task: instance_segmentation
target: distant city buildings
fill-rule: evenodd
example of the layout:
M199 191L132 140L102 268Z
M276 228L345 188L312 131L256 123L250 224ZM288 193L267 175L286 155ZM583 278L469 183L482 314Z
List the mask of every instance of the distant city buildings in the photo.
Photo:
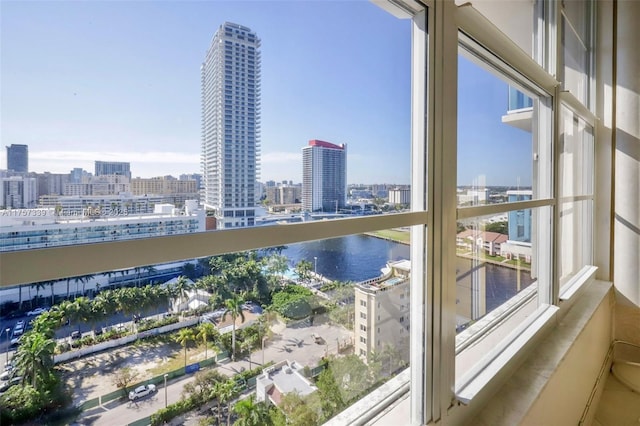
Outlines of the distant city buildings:
M409 205L411 201L411 192L409 188L401 188L397 187L388 191L388 202L393 205Z
M164 177L142 178L135 178L131 180L131 193L135 195L158 194L156 195L175 194L191 194L191 198L195 198L198 192L197 184L197 180L180 179L170 176L162 176Z
M484 188L480 189L473 189L459 190L457 195L458 205L477 205L488 204L489 198L490 193L488 188Z
M203 205L214 213L217 228L254 226L256 213L256 186L258 177L260 100L260 39L248 28L234 23L224 22L214 35L201 67L202 111L202 163L204 184Z
M169 204L184 205L184 199L180 204L172 203L177 198L172 194L164 195L133 195L129 193L114 195L56 196L52 195L40 197L38 206L45 208L55 208L61 211L66 215L84 216L86 211L92 211L91 216L95 217L100 216L108 217L137 214L148 214L153 213L157 205Z
M99 161L95 161L95 172L94 174L96 177L104 175L118 175L125 176L129 179L131 179L130 162L119 162Z
M18 144L12 144L6 147L7 155L7 170L17 173L28 173L28 145Z
M37 183L35 178L20 176L11 176L9 177L4 177L0 179L0 209L19 209L32 208L36 206L37 194Z
M336 212L345 207L347 198L346 167L346 144L336 145L332 143L318 140L310 140L307 146L303 148L303 177L302 198L303 210L311 212L317 211Z
M524 210L520 210L510 211L508 214L508 220L509 240L523 242L531 242L532 209L526 209ZM528 201L532 199L533 194L531 190L512 190L507 192L507 196L508 202Z
M355 318L354 329L355 353L367 361L371 355L382 353L387 345L392 347L406 364L409 360L410 312L410 260L401 260L388 263L381 276L355 285Z
M71 174L58 174L47 172L42 173L34 173L37 183L37 194L38 198L44 195L64 195L64 191L67 184L71 183Z
M205 230L205 218L204 211L198 208L198 202L194 200L183 209L158 205L148 214L135 214L112 207L108 215L98 207L90 206L80 210L60 204L55 207L26 210L15 210L0 212L0 251L11 251L110 241L199 232Z
M270 205L287 205L300 204L302 196L302 185L300 184L294 185L283 184L276 186L266 186L266 199Z
M80 183L74 183L70 182L64 185L63 195L67 196L84 196L88 195L93 196L116 195L130 192L130 178L125 174L103 174L101 175L84 177Z

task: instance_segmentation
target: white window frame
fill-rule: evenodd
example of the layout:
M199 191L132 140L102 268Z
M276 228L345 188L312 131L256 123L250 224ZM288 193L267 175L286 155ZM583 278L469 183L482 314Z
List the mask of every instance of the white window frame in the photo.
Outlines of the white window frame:
M141 239L0 253L0 286L9 286L217 255L221 254L344 236L398 227L411 227L411 252L410 333L411 343L410 368L388 382L374 398L366 398L361 402L374 404L365 414L369 419L410 390L411 424L456 423L469 420L457 404L461 399L455 392L455 246L456 222L462 215L478 216L490 211L491 206L458 210L456 197L457 159L457 75L458 31L461 30L552 96L555 115L553 139L558 140L557 114L560 102L576 112L596 130L596 118L572 94L559 93L559 84L552 76L559 66L557 7L545 0L542 24L545 34L536 45L536 56L544 59L542 67L521 50L469 4L456 7L453 0L371 0L396 16L412 20L412 110L411 163L412 171L411 212L349 219L227 230ZM559 295L554 259L552 266L554 285L549 294L549 308L514 330L521 333L507 348L495 356L495 363L479 372L475 395L480 395L494 379L503 379L508 363L521 357L555 316ZM526 207L555 206L554 199L525 201ZM352 424L364 423L363 410L349 419Z

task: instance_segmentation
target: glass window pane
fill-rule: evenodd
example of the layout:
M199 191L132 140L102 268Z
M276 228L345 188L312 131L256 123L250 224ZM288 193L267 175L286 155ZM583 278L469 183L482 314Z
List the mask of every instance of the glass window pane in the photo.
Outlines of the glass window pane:
M559 197L587 195L593 195L594 175L594 135L593 128L567 108L563 107L562 112L560 142L559 175Z
M488 69L487 66L462 50L463 54L459 55L458 122L458 206L466 206L501 203L544 198L550 195L549 184L537 184L535 180L549 182L540 175L548 167L543 160L549 157L550 149L543 132L536 130L540 111L538 98L515 86ZM516 201L509 192L516 191L520 196Z
M583 200L574 202L566 202L560 204L560 219L558 225L558 248L559 252L558 261L559 278L561 287L585 266L593 264L593 243L592 239L593 229L593 200Z
M586 106L589 107L589 85L591 77L591 21L590 12L592 5L590 1L564 1L563 6L563 13L561 19L562 37L563 77L563 88L569 91Z
M11 170L0 176L11 197L0 197L0 208L48 208L48 220L103 220L146 226L132 216L153 215L159 207L164 214L182 215L188 200L196 202L189 212L208 206L197 226L189 226L187 232L272 224L282 222L408 210L410 202L411 20L398 19L371 2L305 2L257 3L253 9L234 2L143 3L71 3L50 3L39 8L17 2L3 9L3 86L3 140L27 141L25 150L16 144L11 152ZM158 228L156 233L136 233L135 238L184 232ZM118 37L108 37L114 22L122 22ZM88 240L73 236L69 243L106 241L97 237ZM46 37L41 37L27 29L33 21ZM39 226L43 220L34 220L19 232ZM361 31L354 27L353 15L359 17ZM316 16L311 24L301 17ZM106 238L113 241L119 230Z
M547 293L550 286L550 253L551 229L547 225L551 206L532 209L510 211L499 215L474 218L458 222L456 274L456 295L457 335L456 378L460 379L477 364L485 362L482 358L528 316L533 313L544 300L543 294Z

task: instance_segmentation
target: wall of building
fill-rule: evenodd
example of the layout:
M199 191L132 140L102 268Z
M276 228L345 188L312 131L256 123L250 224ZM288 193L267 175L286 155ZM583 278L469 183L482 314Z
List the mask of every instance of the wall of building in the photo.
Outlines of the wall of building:
M636 24L640 13L640 2L626 1L617 1L617 68L615 94L615 140L614 177L615 181L613 222L614 240L613 254L614 258L613 277L617 289L621 296L640 309L640 93L640 53L637 47L637 42L640 38L640 27Z

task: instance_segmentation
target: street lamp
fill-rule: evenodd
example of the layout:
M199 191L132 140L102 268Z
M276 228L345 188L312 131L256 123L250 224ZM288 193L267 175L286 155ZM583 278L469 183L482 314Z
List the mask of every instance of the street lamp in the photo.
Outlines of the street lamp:
M165 400L165 408L167 408L167 382L168 374L164 374L164 382Z
M265 342L267 338L267 336L263 336L262 341L262 364L263 368L265 364Z
M10 328L6 328L7 340L6 360L6 364L8 364L9 360L10 341L9 336Z

